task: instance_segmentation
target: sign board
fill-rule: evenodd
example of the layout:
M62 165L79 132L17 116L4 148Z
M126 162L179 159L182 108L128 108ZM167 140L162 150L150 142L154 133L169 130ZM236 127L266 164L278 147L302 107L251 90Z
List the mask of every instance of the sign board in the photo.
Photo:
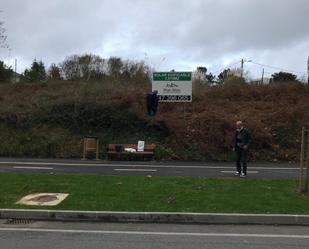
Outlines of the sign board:
M160 103L161 102L192 102L192 72L154 72L152 80L152 91L157 90Z
M143 141L138 141L137 151L139 152L143 152L144 150L145 142Z

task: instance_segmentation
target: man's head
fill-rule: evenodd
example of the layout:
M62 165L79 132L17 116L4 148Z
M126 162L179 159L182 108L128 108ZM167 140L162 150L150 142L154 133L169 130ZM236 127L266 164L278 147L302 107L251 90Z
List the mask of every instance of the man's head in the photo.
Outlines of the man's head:
M242 121L237 121L236 123L236 127L239 131L240 130L243 128L243 124Z
M155 91L154 89L153 94L157 95L158 91L156 89Z

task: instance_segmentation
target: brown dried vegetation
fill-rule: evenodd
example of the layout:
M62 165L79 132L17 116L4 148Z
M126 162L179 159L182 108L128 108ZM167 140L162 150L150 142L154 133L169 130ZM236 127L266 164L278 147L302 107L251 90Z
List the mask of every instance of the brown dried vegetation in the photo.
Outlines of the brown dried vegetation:
M308 121L309 99L305 86L298 83L267 85L255 85L230 83L220 86L209 87L195 83L193 103L160 103L158 113L155 118L151 118L146 115L145 104L145 95L151 88L150 84L116 82L73 82L61 81L44 84L39 83L12 85L6 84L0 85L0 123L2 134L13 129L31 133L34 126L37 131L43 127L52 127L58 132L61 128L67 140L70 133L74 141L79 141L87 132L91 131L97 134L102 138L103 144L121 142L131 143L140 137L148 142L154 142L158 144L157 159L207 160L230 160L234 157L231 150L234 131L234 122L241 119L252 132L253 138L251 153L253 160L298 160L300 147L301 127ZM52 150L47 153L34 152L17 154L23 156L77 157L81 149L72 149L73 143L59 146L61 138L55 138L57 148L68 148L68 153L57 153L57 149ZM6 155L17 156L3 145L0 149L0 155ZM44 141L48 143L49 134ZM102 158L105 150L101 150ZM120 137L127 140L123 142ZM120 133L125 131L126 135ZM40 148L45 149L41 144Z

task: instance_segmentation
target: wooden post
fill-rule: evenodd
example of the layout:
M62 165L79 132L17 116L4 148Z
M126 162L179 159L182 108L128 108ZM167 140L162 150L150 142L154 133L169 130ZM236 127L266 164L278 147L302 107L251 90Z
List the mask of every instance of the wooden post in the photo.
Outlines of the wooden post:
M302 127L301 144L300 162L300 167L299 184L299 191L302 192L304 191L303 185L304 169L305 152L304 148L305 146L305 127Z
M87 152L95 152L96 154L96 160L99 160L99 139L95 136L86 136L85 138L84 136L84 141L83 156L82 160L85 160Z
M96 144L96 160L99 160L99 139L97 139Z
M82 160L85 160L86 158L86 140L84 137L83 144L83 156Z
M305 137L304 141L305 143L304 150L304 154L306 169L306 179L304 191L306 194L308 191L309 174L309 124L306 128L305 133Z

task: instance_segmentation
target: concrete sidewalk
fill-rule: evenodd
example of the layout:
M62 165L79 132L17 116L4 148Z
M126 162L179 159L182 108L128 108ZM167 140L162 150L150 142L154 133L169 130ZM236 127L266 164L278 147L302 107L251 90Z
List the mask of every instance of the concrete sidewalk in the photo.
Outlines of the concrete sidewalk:
M281 225L309 225L309 215L295 215L273 214L236 214L214 213L179 213L157 212L130 212L98 211L81 211L59 210L41 210L19 209L0 209L0 219L25 219L38 220L61 221L83 221L106 222L130 222L153 223L172 223L195 224L246 224Z

